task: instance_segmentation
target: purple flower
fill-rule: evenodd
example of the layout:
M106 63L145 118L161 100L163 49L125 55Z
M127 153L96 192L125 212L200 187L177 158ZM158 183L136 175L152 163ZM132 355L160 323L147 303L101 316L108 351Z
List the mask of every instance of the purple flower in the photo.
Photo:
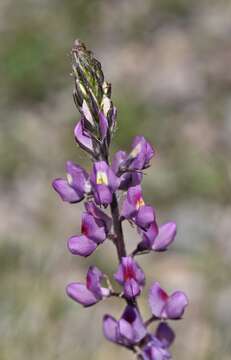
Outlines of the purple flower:
M139 228L147 229L151 224L155 222L155 216L154 209L150 206L145 205L142 194L142 190L140 185L136 185L138 186L130 187L128 190L126 198L124 201L121 214L122 218L129 219L133 220L137 226L141 227Z
M128 256L129 257L123 257L122 260L114 277L118 283L124 286L124 296L129 299L135 298L135 297L139 295L145 283L145 276L142 270L136 262L132 257Z
M94 197L97 204L100 205L107 205L111 203L112 201L112 196L114 192L118 189L119 185L119 180L114 173L107 163L104 161L99 161L94 163L92 172L90 178L93 190Z
M156 330L155 334L151 335L152 334L148 334L146 338L145 344L142 348L142 351L140 355L140 359L145 360L164 360L171 359L171 355L168 350L168 349L173 342L175 337L175 335L173 331L168 325L166 322L161 322L158 326Z
M85 198L85 209L82 216L81 234L72 236L68 239L68 249L72 254L87 257L101 244L108 238L112 241L116 248L119 264L114 279L123 287L120 293L114 290L109 277L94 266L90 266L87 273L85 282L72 282L65 288L68 296L85 307L91 306L108 297L122 298L126 305L125 310L118 321L110 315L105 315L103 321L103 328L104 334L107 339L132 351L139 360L167 360L171 359L169 348L174 340L175 335L172 329L167 324L166 320L181 319L188 304L188 299L182 291L176 291L169 295L163 290L157 282L153 283L149 292L149 299L152 315L147 321L143 322L137 299L145 284L145 275L143 270L135 260L135 256L152 251L165 251L174 240L176 235L176 223L168 222L159 227L156 221L155 209L144 202L141 185L144 169L148 168L155 151L148 141L142 136L136 136L133 140L130 152L120 151L115 153L110 167L108 159L111 159L110 145L116 122L116 109L111 99L111 84L105 80L101 65L94 55L80 40L76 40L71 51L72 57L72 72L75 82L75 88L73 94L75 104L81 115L81 119L75 126L74 133L76 141L85 152L91 155L93 166L90 175L80 166L68 161L66 165L67 178L58 178L53 181L53 186L55 190L63 200L72 203L79 202ZM128 257L122 223L126 219L136 228L141 240L132 252ZM148 326L157 319L159 323L154 333L148 331ZM121 209L120 210L119 190L126 191ZM108 207L110 211L110 217L104 210Z
M136 308L130 305L127 305L124 312L122 316L118 321L113 317L109 315L105 315L103 321L103 329L105 337L110 341L126 346L132 346L136 344L142 340L145 336L147 334L147 330L144 325L142 320Z
M96 267L89 267L86 279L86 284L75 282L77 283L70 283L66 288L67 293L71 298L85 307L91 306L95 304L104 298L110 295L109 289L102 287L101 283L103 279L103 275L101 271Z
M103 211L99 208L97 207L93 201L90 201L85 203L85 207L86 211L96 219L97 219L103 222L105 227L105 231L107 235L108 235L111 229L112 224L112 220L110 216L109 216Z
M74 132L75 138L80 147L84 150L85 150L92 155L94 152L93 142L91 137L88 132L85 128L84 123L84 118L81 118L81 119L77 124L75 127Z
M165 348L169 348L173 342L175 338L175 336L174 332L166 322L160 322L156 330L155 335L157 339L161 342L163 347Z
M85 194L89 194L91 191L91 186L89 180L89 176L85 170L81 166L77 165L71 161L67 161L66 165L67 179L58 178L53 181L52 185L55 191L59 194L63 201L66 201L70 203L75 203L80 201L83 199Z
M125 151L117 151L113 157L112 162L112 169L117 176L119 176L120 182L119 189L124 190L128 190L129 187L134 186L140 184L142 180L143 174L134 170L135 171L126 171L121 173L120 167L128 157Z
M174 240L176 235L176 223L174 222L168 222L164 224L163 224L158 228L156 222L154 222L145 230L140 230L140 233L142 237L142 241L138 244L138 249L142 251L143 250L165 251L171 244Z
M151 287L149 294L149 304L151 308L152 314L158 318L163 319L179 319L183 316L185 309L188 304L188 299L184 292L180 291L175 291L173 294L169 295L161 288L158 282L155 282Z
M129 168L135 170L141 170L146 168L150 166L150 161L154 154L154 150L150 143L142 136L137 136L133 139L132 146L132 150L130 154L129 153L129 158L131 162Z
M171 355L167 349L163 347L162 343L155 337L153 336L148 343L144 346L140 355L139 359L146 360L168 360L172 358Z
M81 231L82 235L78 236L74 235L68 239L68 247L71 253L82 256L86 257L90 255L97 247L100 244L105 240L110 230L111 226L111 219L101 210L95 206L93 202L85 203L85 207L87 211L83 213L82 218L82 224Z

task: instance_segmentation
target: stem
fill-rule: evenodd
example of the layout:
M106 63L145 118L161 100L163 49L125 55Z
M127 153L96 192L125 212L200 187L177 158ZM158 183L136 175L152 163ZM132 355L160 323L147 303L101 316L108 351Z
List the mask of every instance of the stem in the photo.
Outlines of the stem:
M115 242L114 242L116 247L119 260L121 260L121 258L126 256L126 252L124 240L122 227L120 219L118 203L117 198L115 192L113 195L113 199L111 205L110 204L112 218L113 222L113 226L115 235Z
M150 318L144 323L147 328L152 322L159 320L159 318L158 318L154 315Z

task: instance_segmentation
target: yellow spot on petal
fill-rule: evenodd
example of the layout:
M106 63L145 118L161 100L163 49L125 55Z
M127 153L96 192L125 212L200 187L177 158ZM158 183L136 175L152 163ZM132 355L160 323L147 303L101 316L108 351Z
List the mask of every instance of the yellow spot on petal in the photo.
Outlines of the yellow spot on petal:
M141 145L142 144L138 143L131 152L130 155L133 159L134 158L140 153L141 149Z
M98 171L97 174L96 179L96 183L99 185L108 185L108 178L106 173L102 171Z
M141 207L145 205L145 203L142 197L138 199L136 203L136 208L137 210Z

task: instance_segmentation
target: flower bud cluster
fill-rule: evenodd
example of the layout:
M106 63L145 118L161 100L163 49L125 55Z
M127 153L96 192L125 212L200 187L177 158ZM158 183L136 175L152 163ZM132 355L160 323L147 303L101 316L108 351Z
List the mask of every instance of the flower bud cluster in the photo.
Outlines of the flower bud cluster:
M121 290L116 292L109 277L95 266L90 266L87 272L85 282L73 282L67 285L66 291L69 297L86 308L110 297L116 297L127 303L119 320L110 315L105 315L103 321L103 332L107 339L134 352L138 359L149 360L163 360L171 358L169 348L175 337L174 333L168 324L168 320L181 319L188 302L187 296L181 291L176 291L169 295L155 280L150 287L148 299L151 315L147 321L143 321L138 304L138 299L145 285L145 273L134 258L138 255L154 252L166 251L175 239L176 233L176 224L172 221L159 225L157 221L156 210L143 199L142 188L143 171L150 166L150 162L155 153L150 143L142 136L136 136L133 141L130 152L120 151L114 154L110 163L110 144L116 123L116 110L111 99L111 85L105 81L100 64L82 42L76 40L72 49L73 71L75 82L75 88L73 94L75 103L81 115L81 119L75 127L74 132L75 139L81 148L92 156L92 168L89 173L79 165L71 161L66 162L66 178L58 178L53 181L53 188L58 193L62 200L72 204L84 201L85 210L82 215L81 233L70 237L67 242L69 251L76 256L88 257L106 241L112 241L116 247L119 263L114 275L114 281L118 283ZM140 239L131 253L127 254L122 225L125 220L137 229ZM148 330L149 325L154 321L158 321L158 325L154 333ZM122 193L123 197L122 205L118 200Z

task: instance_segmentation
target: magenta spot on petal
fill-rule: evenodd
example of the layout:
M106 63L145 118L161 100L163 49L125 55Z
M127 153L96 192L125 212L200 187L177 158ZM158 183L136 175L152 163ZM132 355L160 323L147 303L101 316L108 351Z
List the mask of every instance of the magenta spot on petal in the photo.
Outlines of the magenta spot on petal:
M131 265L127 265L129 266L124 267L123 271L124 275L124 280L127 281L131 279L135 278L135 275L133 267Z
M88 273L87 275L86 280L86 285L88 289L90 289L92 285L92 280L91 275L90 277Z
M161 289L158 289L158 294L160 298L164 301L167 301L169 297L167 293Z
M86 225L87 224L82 223L81 229L81 233L86 236L88 235L88 229Z

